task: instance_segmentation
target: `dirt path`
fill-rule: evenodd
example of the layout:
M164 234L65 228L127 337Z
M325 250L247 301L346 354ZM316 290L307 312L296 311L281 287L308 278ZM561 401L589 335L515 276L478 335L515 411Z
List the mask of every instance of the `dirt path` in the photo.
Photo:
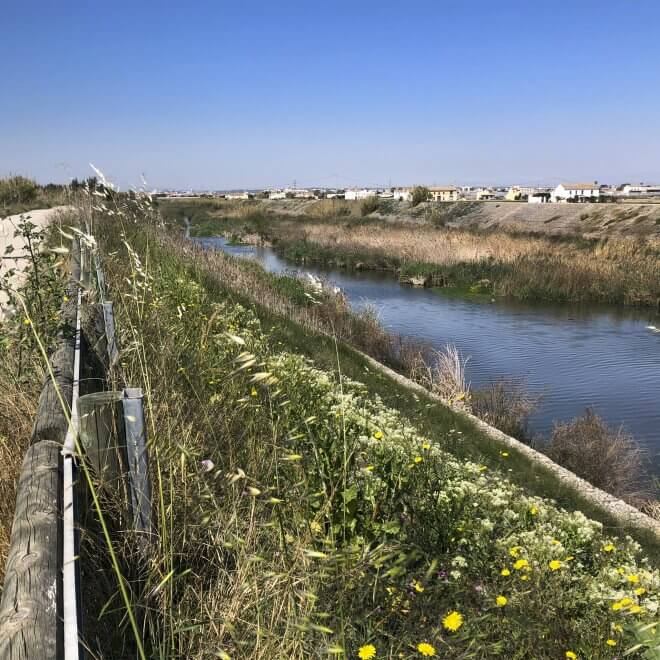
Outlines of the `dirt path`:
M14 268L18 271L10 280L13 287L19 286L24 278L22 271L26 264L26 259L31 258L23 237L13 236L23 216L38 227L43 228L60 212L67 209L67 207L56 207L51 209L40 209L0 219L0 277L9 269ZM8 312L6 292L0 288L0 323ZM9 246L14 249L7 253L6 251Z

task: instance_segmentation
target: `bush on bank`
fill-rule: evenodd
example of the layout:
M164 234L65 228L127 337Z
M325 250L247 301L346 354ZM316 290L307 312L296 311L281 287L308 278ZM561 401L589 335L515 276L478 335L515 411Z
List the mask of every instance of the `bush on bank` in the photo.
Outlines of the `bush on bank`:
M576 512L561 511L552 501L532 496L478 462L458 459L439 447L461 441L458 429L425 435L357 381L320 369L271 339L252 310L226 295L210 294L182 261L155 245L138 253L116 240L117 227L107 224L97 232L105 247L109 284L118 303L126 375L149 395L155 480L159 485L160 546L147 590L147 626L154 649L163 657L204 657L209 648L230 657L261 658L360 657L563 658L612 658L634 643L637 627L656 621L660 577L631 538L611 538L601 525Z

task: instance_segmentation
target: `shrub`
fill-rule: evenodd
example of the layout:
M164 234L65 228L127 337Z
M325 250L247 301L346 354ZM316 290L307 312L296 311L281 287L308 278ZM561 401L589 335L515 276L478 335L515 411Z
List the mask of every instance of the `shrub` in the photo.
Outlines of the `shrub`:
M0 204L7 206L15 204L22 204L31 202L36 198L38 191L38 186L36 182L23 176L14 176L9 178L0 180Z
M366 216L379 210L380 203L378 198L374 196L370 196L365 199L362 203L360 209L362 216Z
M545 449L545 453L556 462L582 477L597 487L634 504L644 500L647 493L643 485L645 472L646 455L630 435L621 428L615 430L607 426L601 418L591 409L587 409L584 415L564 424L557 424Z
M474 414L498 429L520 440L527 440L529 435L528 424L529 416L536 407L538 402L529 396L522 384L515 381L502 379L481 390L475 391L472 398L472 409Z
M430 193L429 189L423 186L415 186L412 191L412 198L411 202L413 207L418 205L423 202L430 200Z

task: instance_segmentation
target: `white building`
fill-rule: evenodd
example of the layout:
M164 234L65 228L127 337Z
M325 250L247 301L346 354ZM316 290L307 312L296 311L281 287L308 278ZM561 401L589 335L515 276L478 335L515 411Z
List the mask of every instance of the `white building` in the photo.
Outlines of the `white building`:
M459 190L454 186L446 186L442 187L429 187L430 196L433 201L442 202L451 202L458 201L459 197Z
M637 185L627 184L623 186L621 193L625 196L630 196L634 197L641 196L656 196L660 195L660 185L645 185L641 184Z
M581 201L579 202L589 201L598 201L600 194L600 189L597 183L560 183L555 189L551 196L551 202Z
M483 201L494 200L497 196L495 192L491 189L485 188L481 188L476 191L476 200Z
M395 200L402 201L412 201L412 190L409 188L394 188L392 191L393 197Z
M376 189L368 189L347 189L345 192L345 200L360 200L365 199L369 197L376 197L379 195L379 191Z
M247 191L243 192L235 192L227 193L225 196L226 199L232 199L243 200L252 199L254 196L254 194L250 192Z
M538 204L545 203L549 202L551 197L551 193L546 191L536 191L527 195L527 202L531 204Z

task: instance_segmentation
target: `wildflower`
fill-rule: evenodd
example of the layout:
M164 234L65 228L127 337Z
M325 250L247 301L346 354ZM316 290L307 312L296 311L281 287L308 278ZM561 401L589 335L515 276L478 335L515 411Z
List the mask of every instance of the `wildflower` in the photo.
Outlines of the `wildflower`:
M562 566L562 562L558 560L554 559L556 560L551 560L548 565L549 565L550 570L554 571L559 570Z
M570 650L565 652L565 657L571 660L576 660L578 656L572 651L571 652Z
M478 469L481 472L487 471L488 467L484 465L480 465Z
M615 640L611 639L607 639L605 643L611 647L613 647L617 645L617 643Z
M518 557L520 550L522 550L522 546L513 546L509 551L510 556L514 557L514 558Z
M383 438L383 434L382 431L379 430L375 432L374 433L373 435L374 439L379 440Z
M509 569L507 568L503 568L500 573L503 576L509 576L511 573Z
M443 618L442 623L443 627L448 630L454 632L460 628L463 623L463 616L459 612L455 611L451 611Z
M362 660L370 660L376 656L376 650L375 646L371 644L367 644L360 647L358 653L358 657Z
M502 451L501 450L500 455L505 458L509 456L509 453L506 451Z
M315 520L310 523L310 528L314 533L318 533L322 531L322 527L318 521Z
M420 456L415 456L414 461L414 463L421 463L423 460L424 459Z
M416 592L421 593L424 591L424 586L418 581L417 580L414 584L414 588Z
M538 509L534 504L530 509L529 511L532 516L534 516L538 514Z
M513 566L515 570L521 570L530 566L526 559L518 559L514 564Z
M639 578L636 574L632 574L627 576L627 581L632 584L634 584L639 582Z
M643 608L641 606L637 605L632 605L630 608L629 612L632 614L638 614L643 612Z
M364 471L369 472L373 472L374 468L374 466L373 465L369 465L364 467Z
M426 442L424 444L423 442L422 448L425 450L429 450L431 446L430 443Z
M431 644L424 642L418 644L417 649L421 655L427 657L431 657L436 655L436 649Z
M612 630L613 630L618 633L621 633L623 629L621 625L617 623L613 623L612 626Z
M252 387L250 393L252 397L256 397L258 393L255 387Z
M507 604L508 600L507 597L506 597L502 595L498 595L496 598L496 603L499 607L503 607Z
M618 574L623 575L625 573L625 569L621 567L618 567L616 570Z
M529 576L525 574L523 575L521 575L520 579L524 581L525 581L529 580Z
M201 467L204 472L209 472L213 470L214 468L214 462L209 459L205 459L200 462Z
M646 589L642 587L638 587L640 588L635 589L634 593L638 596L642 596L645 592L646 594Z
M31 325L31 320L29 318L25 318L23 321L23 324L27 326Z
M604 552L610 553L616 550L615 546L612 543L608 543L602 548Z

